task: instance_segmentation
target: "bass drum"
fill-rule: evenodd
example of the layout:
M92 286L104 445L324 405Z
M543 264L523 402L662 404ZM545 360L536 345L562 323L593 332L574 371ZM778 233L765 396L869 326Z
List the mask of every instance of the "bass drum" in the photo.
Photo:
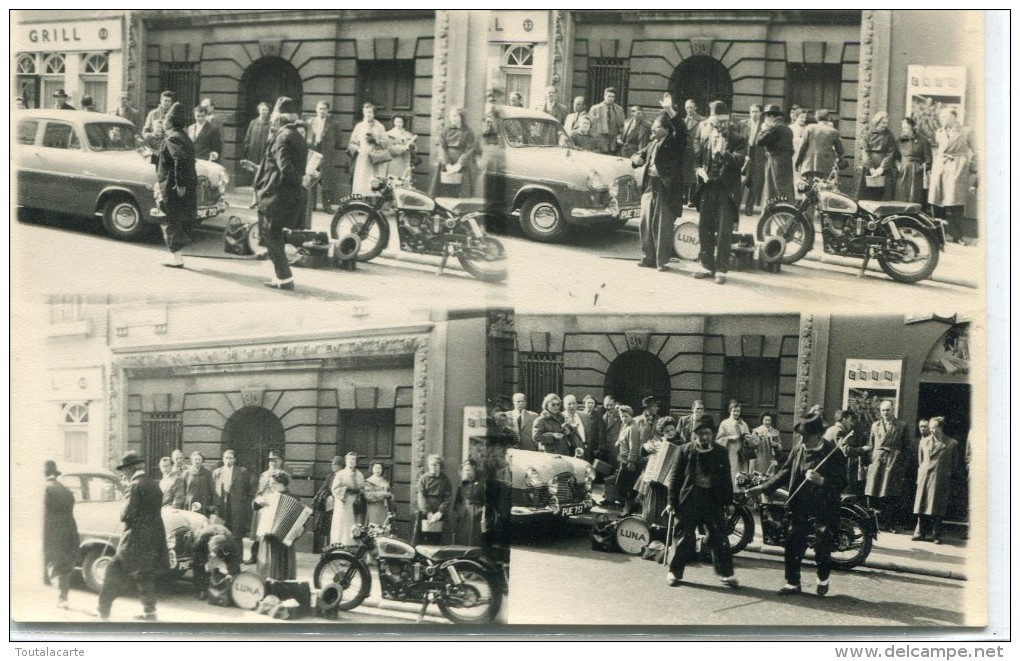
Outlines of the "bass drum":
M678 258L690 261L698 261L700 250L700 244L698 230L698 223L687 221L675 226L673 233L673 249L675 254Z
M231 586L231 597L234 604L243 609L250 610L254 609L258 603L265 595L265 586L258 573L251 571L242 571L234 577Z
M643 518L632 516L621 519L616 525L616 541L620 550L629 555L640 555L645 546L651 541L649 529Z

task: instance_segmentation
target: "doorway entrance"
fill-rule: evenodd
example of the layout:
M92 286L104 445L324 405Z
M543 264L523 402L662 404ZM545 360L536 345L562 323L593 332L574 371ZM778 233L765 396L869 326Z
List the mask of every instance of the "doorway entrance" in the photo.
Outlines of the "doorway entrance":
M660 359L647 351L639 350L629 350L619 355L608 368L605 379L604 393L614 395L617 402L633 407L635 414L641 414L643 397L654 396L661 413L670 411L671 385L668 369Z
M269 450L276 450L284 455L285 435L282 424L275 414L269 410L258 406L249 406L235 411L227 421L222 434L221 452L230 449L235 450L237 465L244 467L252 474L257 476L265 469Z
M732 109L733 85L728 69L719 61L707 55L698 55L685 60L676 67L670 79L669 89L676 106L681 110L688 99L695 100L699 113L708 116L709 102L718 100L723 101Z
M293 99L300 115L302 107L303 86L300 74L290 62L278 57L269 56L261 58L252 63L243 73L240 84L237 115L238 125L238 145L242 142L249 123L258 116L258 105L264 102L272 109L277 99L283 95ZM246 174L246 178L251 178L251 174Z
M921 382L919 387L917 419L925 419L940 415L945 418L944 434L958 441L957 458L960 468L951 486L949 503L946 517L947 521L955 521L964 522L969 520L969 489L965 461L970 426L971 388L970 384Z

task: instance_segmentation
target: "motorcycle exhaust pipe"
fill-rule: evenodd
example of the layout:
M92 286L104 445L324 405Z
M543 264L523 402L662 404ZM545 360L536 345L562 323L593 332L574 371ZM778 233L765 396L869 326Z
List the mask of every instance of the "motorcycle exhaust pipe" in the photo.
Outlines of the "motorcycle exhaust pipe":
M343 587L336 583L330 583L322 588L318 595L318 603L323 611L327 611L336 610L339 606L342 600L343 591Z

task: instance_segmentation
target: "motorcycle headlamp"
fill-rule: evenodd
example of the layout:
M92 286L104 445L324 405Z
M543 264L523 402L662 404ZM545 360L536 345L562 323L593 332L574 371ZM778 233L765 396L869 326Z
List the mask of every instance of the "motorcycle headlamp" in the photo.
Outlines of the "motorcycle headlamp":
M377 177L372 179L371 185L371 189L373 192L377 192L381 191L386 188L387 182L381 178Z
M804 180L798 180L796 187L798 192L803 192L807 191L810 186L808 182Z

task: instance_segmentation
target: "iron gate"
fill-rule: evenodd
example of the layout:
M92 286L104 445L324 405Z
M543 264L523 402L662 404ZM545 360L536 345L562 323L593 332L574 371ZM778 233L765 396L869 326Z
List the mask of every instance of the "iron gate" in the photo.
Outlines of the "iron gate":
M522 391L527 395L527 405L529 410L540 411L543 398L549 393L561 394L563 390L563 360L560 354L544 352L519 353L520 380Z
M589 66L587 98L590 107L603 101L605 87L613 87L617 90L616 103L624 108L627 108L627 102L629 79L629 68L624 58L594 58Z
M196 63L163 62L160 68L160 91L167 90L174 92L176 101L181 103L183 107L187 109L189 117L192 109L198 105L200 92L200 72Z
M156 470L161 457L170 456L173 450L182 448L183 428L181 414L177 412L146 413L143 419L142 440L142 447L143 455L146 460L148 469L152 475L157 475Z

